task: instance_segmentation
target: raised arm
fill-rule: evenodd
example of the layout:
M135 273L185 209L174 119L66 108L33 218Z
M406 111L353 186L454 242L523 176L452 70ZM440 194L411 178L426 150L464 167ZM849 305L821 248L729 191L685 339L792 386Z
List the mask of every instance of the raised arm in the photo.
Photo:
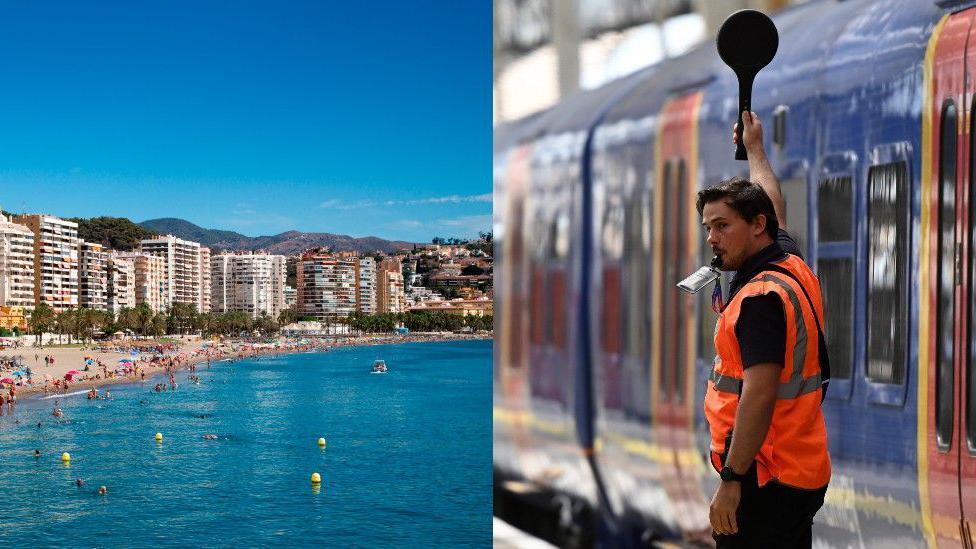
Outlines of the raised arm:
M761 122L756 114L745 110L742 115L743 125L743 138L748 157L750 180L763 188L770 198L773 204L780 228L786 230L788 226L786 215L785 201L782 194L779 182L769 163L764 147L762 126ZM738 139L733 130L733 142L737 144Z

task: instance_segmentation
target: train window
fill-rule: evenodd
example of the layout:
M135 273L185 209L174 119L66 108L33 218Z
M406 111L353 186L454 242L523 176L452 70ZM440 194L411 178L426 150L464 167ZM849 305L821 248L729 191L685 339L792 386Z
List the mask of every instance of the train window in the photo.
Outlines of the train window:
M818 239L819 243L836 242L847 242L853 240L853 197L852 180L850 176L830 177L821 180L818 189Z
M662 189L663 202L661 210L662 216L662 232L659 236L662 240L662 266L663 276L661 281L662 289L660 294L662 298L663 321L659 328L661 332L660 345L660 358L661 382L658 386L659 394L667 401L673 383L672 354L676 347L676 343L674 329L677 323L673 314L678 296L673 291L676 267L672 257L674 245L676 218L676 209L673 205L677 202L672 161L666 161L663 166Z
M774 109L773 118L773 143L779 150L785 146L786 128L786 122L787 114L789 109L784 105L780 105Z
M937 441L940 448L948 449L952 441L954 397L954 312L955 266L956 251L955 246L955 205L957 150L957 109L952 101L947 101L943 106L940 141L939 176L939 220L937 272L938 290L936 321L936 376L935 399Z
M831 356L832 376L836 379L847 379L851 377L853 362L853 319L854 313L853 290L854 273L853 248L853 191L852 179L849 175L826 177L819 182L817 190L817 244L849 243L849 251L842 256L821 254L817 263L817 270L821 283L825 308L825 337Z
M646 365L649 339L648 334L648 325L645 321L649 303L648 271L651 264L646 247L643 242L645 232L644 227L647 221L647 206L639 189L629 200L625 218L627 245L626 244L628 269L626 306L627 324L627 352L637 365Z
M908 274L908 206L907 167L903 161L871 167L868 180L868 244L867 343L867 375L870 380L877 383L902 384L905 376L908 311L907 304Z
M677 266L676 276L670 281L668 286L677 297L677 302L673 314L677 330L675 359L675 371L673 393L675 402L684 402L684 391L687 366L686 340L687 336L687 313L691 308L692 297L673 290L682 273L690 271L686 259L687 242L688 234L687 227L689 200L687 189L687 171L685 162L683 158L678 160L677 175L675 182L677 196L676 207L677 212L676 241L674 261Z
M829 350L832 377L836 379L847 379L851 377L853 358L852 330L853 326L853 258L819 259L817 264L818 274L821 283L825 314L825 323L824 327L827 346Z

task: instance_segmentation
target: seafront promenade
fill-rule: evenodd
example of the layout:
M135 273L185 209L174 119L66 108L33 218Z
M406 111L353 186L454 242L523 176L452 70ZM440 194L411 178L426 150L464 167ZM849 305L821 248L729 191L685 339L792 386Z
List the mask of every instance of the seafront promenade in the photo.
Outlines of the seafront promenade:
M184 340L144 340L97 343L87 346L67 346L23 347L8 349L0 354L6 357L15 357L17 365L0 366L0 379L12 380L16 383L0 383L0 393L7 402L9 386L14 385L18 402L32 396L72 392L111 384L136 382L161 373L183 370L194 366L227 359L240 359L258 356L320 351L341 347L416 342L491 339L491 334L413 333L400 335L380 334L323 339L282 337L255 339L228 338ZM24 371L30 368L30 382L27 376L14 376L13 372Z

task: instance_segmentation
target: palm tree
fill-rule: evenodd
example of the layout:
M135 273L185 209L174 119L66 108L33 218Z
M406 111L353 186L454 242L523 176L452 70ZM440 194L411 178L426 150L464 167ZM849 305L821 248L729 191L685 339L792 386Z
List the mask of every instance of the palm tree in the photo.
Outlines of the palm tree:
M149 335L154 329L154 320L155 314L150 307L146 303L142 303L135 308L135 316L138 322L137 323L138 328L143 335Z
M151 325L152 335L157 337L165 335L167 332L167 316L163 313L157 313L152 317Z
M41 345L41 336L43 332L49 330L54 323L55 313L53 309L46 303L42 302L35 307L28 321L28 325L31 332L37 335L37 344Z

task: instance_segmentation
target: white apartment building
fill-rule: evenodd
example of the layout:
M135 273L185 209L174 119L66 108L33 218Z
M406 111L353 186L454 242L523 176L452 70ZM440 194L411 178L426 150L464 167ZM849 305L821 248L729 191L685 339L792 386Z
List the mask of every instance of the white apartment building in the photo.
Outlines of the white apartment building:
M34 308L34 261L33 256L34 234L31 230L22 225L10 222L6 217L0 215L0 306Z
M359 259L360 268L359 271L359 294L357 300L359 311L367 314L375 314L377 307L377 296L376 292L377 272L375 259L370 256Z
M153 255L135 252L118 252L115 257L132 261L135 275L135 282L133 286L135 305L146 304L155 312L165 312L170 304L168 300L169 293L164 258Z
M78 240L79 287L79 306L92 309L103 310L108 310L107 301L108 273L108 254L101 244Z
M168 307L175 303L185 303L197 305L198 310L202 307L201 298L201 275L200 262L201 256L199 243L180 239L170 234L159 238L142 240L140 244L141 252L162 258L164 262L164 273L167 293L165 306Z
M220 254L213 257L210 262L212 281L212 311L220 313L235 311L242 311L255 318L265 314L276 319L285 306L286 257L281 255L256 254L246 253Z
M79 305L79 284L77 224L57 217L40 214L27 214L13 217L13 222L27 227L34 235L33 249L34 297L35 304L46 303L57 313Z
M212 310L211 295L212 278L211 267L211 249L201 246L199 250L200 291L200 295L198 307L198 311L202 313L209 312Z
M116 316L122 308L132 308L136 306L136 274L135 263L133 259L120 256L118 253L111 253L108 258L107 273L107 308Z
M357 311L357 295L359 291L359 258L356 252L330 253L318 249L305 252L297 264L296 276L297 286L297 310L300 315L314 316L318 320L328 321L346 317Z

